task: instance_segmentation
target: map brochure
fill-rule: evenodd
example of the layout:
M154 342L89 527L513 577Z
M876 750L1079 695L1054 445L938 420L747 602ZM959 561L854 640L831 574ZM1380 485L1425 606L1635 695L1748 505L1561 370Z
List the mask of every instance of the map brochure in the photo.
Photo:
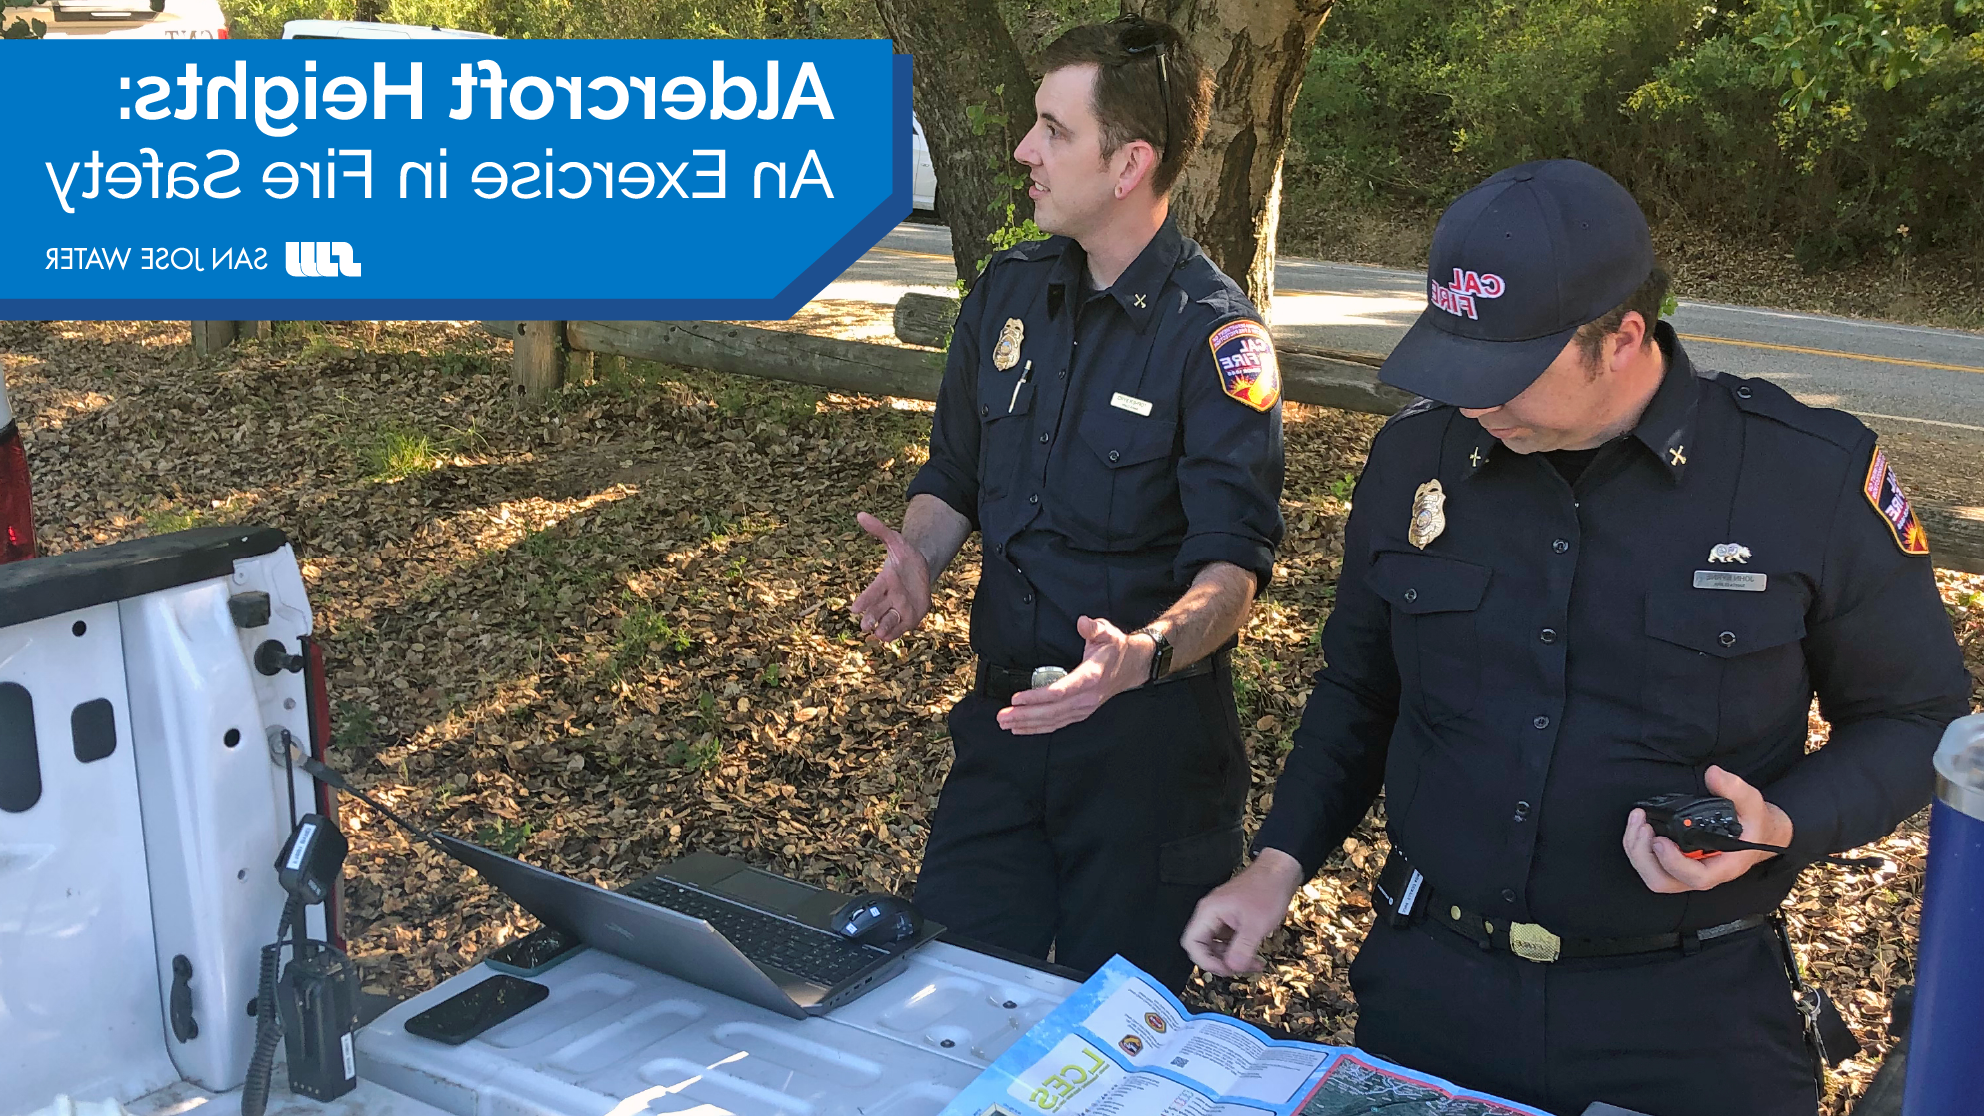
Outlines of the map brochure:
M1117 956L1014 1044L941 1112L940 1116L1363 1116L1546 1116L1537 1109L1473 1092L1366 1054L1359 1049L1274 1039L1245 1022L1213 1014L1191 1014L1173 994L1122 958Z

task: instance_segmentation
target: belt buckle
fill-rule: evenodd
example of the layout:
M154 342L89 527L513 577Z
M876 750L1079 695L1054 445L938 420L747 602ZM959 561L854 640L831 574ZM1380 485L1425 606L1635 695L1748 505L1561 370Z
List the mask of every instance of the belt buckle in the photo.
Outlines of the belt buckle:
M1511 951L1520 957L1533 962L1548 963L1556 961L1561 954L1562 938L1538 924L1518 922L1509 926L1509 939Z
M1066 677L1069 672L1061 667L1049 665L1034 668L1030 677L1030 688L1040 688L1051 685Z

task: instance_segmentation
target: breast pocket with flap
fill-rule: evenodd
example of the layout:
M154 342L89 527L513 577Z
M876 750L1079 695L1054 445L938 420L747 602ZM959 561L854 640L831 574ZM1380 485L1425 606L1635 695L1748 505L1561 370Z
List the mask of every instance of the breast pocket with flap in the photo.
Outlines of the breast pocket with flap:
M1138 549L1175 522L1178 484L1173 452L1178 436L1178 422L1171 416L1142 416L1115 409L1089 409L1079 420L1080 447L1073 447L1065 459L1069 471L1065 502L1073 525L1097 548L1111 550Z
M1429 723L1436 724L1471 713L1478 704L1482 670L1476 618L1492 573L1491 568L1437 555L1387 551L1377 554L1371 574L1372 586L1391 606L1394 651L1400 671L1403 702L1416 704Z
M1648 592L1645 617L1646 655L1642 679L1643 741L1655 750L1697 765L1765 732L1806 709L1809 699L1809 680L1801 642L1806 632L1803 595L1787 587L1774 586L1761 593L1685 588Z

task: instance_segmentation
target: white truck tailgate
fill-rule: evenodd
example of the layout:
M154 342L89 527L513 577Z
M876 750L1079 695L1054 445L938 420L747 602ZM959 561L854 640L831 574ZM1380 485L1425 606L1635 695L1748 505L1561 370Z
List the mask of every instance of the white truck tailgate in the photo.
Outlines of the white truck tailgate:
M397 1007L359 1033L360 1077L457 1116L932 1116L1006 1048L1078 986L1062 977L937 941L920 948L895 978L823 1017L793 1020L591 949L534 978L551 989L548 999L462 1046L449 1046L405 1034L404 1020L493 975L480 965Z

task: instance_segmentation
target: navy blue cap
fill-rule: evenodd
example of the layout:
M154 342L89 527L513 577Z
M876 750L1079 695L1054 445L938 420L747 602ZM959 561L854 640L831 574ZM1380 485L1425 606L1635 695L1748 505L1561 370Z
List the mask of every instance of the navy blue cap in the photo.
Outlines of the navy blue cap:
M1549 366L1578 328L1603 316L1625 301L1647 278L1656 264L1646 219L1631 195L1603 171L1576 160L1546 160L1504 169L1456 200L1443 215L1435 231L1429 258L1427 308L1382 365L1383 382L1443 403L1470 408L1498 407L1520 394Z

